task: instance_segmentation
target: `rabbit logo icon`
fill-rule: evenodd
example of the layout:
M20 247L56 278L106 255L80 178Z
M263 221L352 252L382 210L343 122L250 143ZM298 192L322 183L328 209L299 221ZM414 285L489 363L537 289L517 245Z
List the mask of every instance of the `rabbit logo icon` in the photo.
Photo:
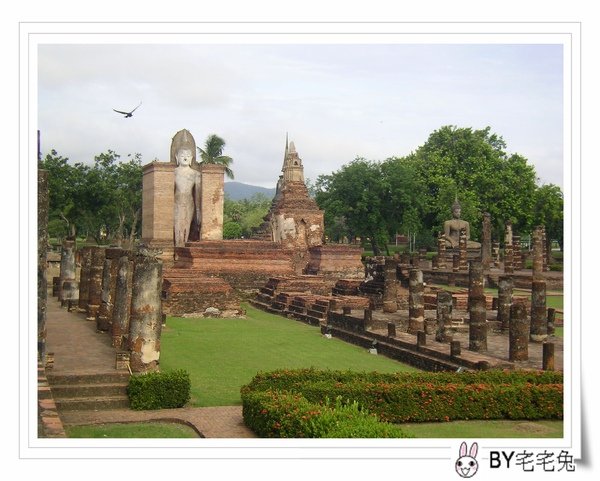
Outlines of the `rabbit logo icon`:
M459 453L459 457L456 462L455 465L456 472L463 478L472 478L476 473L479 466L476 457L478 449L478 445L475 441L472 445L467 456L467 446L466 442L462 442Z

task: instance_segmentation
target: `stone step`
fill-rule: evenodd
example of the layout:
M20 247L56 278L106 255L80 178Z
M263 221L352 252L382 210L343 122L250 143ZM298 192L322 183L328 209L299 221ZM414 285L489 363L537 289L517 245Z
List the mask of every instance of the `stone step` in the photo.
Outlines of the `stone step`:
M55 399L74 398L103 397L118 396L127 396L127 383L78 384L75 384L53 385L51 389L52 390L52 394Z
M261 293L259 294L266 295L272 297L275 295L275 289L270 287L261 287L259 292Z
M311 325L318 326L319 326L322 324L324 324L324 319L322 319L308 315L306 315L305 318L305 322L306 322Z
M321 304L317 303L310 305L310 310L313 311L319 312L320 314L325 315L329 310L329 306L325 306Z
M325 318L325 313L321 312L311 309L307 309L306 315L315 319L320 320L324 320Z
M90 397L60 398L54 400L58 410L59 411L83 411L119 409L125 409L129 408L129 400L127 396L111 396L95 397Z
M120 384L118 383L128 384L130 376L129 371L115 371L113 372L87 374L73 373L55 374L51 372L47 373L47 380L51 386L58 385L83 384L83 385L98 384Z
M302 314L305 313L306 309L304 306L292 304L292 305L289 306L288 309L290 312Z
M272 309L276 311L284 311L287 307L287 305L276 301L274 301L271 305L271 309Z

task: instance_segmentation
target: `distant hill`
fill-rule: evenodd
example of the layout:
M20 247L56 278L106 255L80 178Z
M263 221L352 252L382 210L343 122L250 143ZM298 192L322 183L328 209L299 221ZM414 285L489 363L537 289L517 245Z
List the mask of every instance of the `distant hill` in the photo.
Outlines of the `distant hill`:
M225 182L224 187L225 195L230 199L234 201L251 198L255 194L259 193L264 194L267 198L271 199L274 197L276 189L274 188L267 188L236 182Z

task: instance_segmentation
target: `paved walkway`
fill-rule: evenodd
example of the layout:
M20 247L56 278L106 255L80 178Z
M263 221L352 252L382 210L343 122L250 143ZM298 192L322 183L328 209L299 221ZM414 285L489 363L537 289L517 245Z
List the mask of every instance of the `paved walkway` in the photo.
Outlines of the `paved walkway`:
M87 321L84 314L62 308L56 298L49 296L47 306L47 335L46 352L54 352L54 361L53 374L99 374L115 372L115 349L111 346L110 335L97 332L95 322ZM136 411L127 409L95 411L61 412L60 417L63 425L94 424L146 421L174 421L189 425L202 436L208 438L247 438L256 437L254 433L243 424L241 405L223 407L187 408L144 411Z

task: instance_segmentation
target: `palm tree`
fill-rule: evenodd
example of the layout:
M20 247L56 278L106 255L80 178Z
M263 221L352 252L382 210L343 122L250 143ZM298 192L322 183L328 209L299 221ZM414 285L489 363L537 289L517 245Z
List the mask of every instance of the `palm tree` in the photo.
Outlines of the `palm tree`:
M204 149L197 147L201 157L200 164L217 164L225 167L225 175L230 179L234 179L234 174L230 167L233 162L232 158L228 156L222 155L225 144L225 140L214 134L210 134L205 141Z

